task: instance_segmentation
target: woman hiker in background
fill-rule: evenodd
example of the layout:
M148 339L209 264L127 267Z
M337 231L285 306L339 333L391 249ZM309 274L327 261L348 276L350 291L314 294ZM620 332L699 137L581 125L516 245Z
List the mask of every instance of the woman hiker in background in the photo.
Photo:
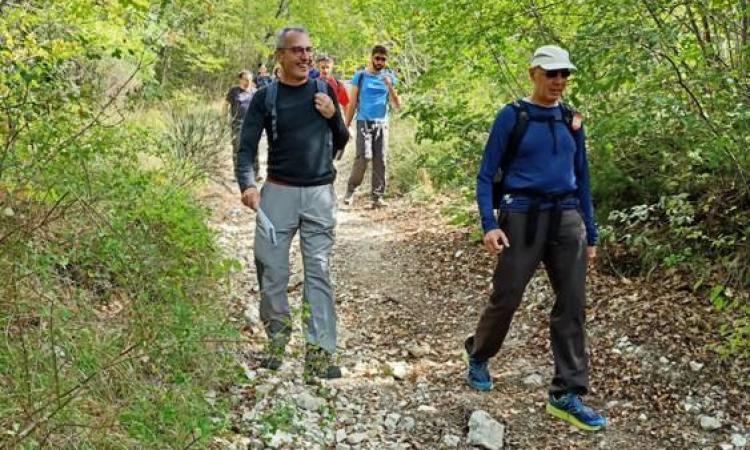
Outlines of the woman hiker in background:
M550 336L555 368L546 409L551 414L585 430L599 430L607 425L606 419L583 403L580 396L589 391L588 362L585 344L585 290L587 265L596 255L597 234L590 191L584 132L580 115L560 102L568 77L577 68L570 62L568 52L556 46L542 46L534 52L529 72L534 88L533 94L501 109L491 130L477 179L477 199L484 233L484 245L491 252L500 253L493 277L493 291L473 335L466 340L465 347L469 355L468 383L477 390L488 391L493 387L487 361L500 350L524 291L539 264L543 261L556 297L550 320ZM499 206L499 219L495 218L493 210Z

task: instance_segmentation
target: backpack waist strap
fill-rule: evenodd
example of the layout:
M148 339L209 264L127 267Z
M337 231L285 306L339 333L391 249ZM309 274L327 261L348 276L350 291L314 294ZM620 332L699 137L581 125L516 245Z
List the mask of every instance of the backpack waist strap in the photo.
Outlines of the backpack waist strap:
M530 207L526 217L525 244L530 247L535 240L538 226L539 213L543 202L551 202L553 206L547 233L547 243L556 245L562 218L563 204L567 199L575 198L577 192L571 191L555 194L550 194L540 191L532 189L515 189L502 192L505 194L516 195L529 198L530 202Z

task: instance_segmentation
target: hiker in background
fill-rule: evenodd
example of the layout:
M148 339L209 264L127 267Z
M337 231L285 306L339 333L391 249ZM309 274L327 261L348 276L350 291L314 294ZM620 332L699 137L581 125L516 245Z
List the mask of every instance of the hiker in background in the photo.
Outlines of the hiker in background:
M550 321L550 336L555 368L546 409L551 414L585 430L599 430L607 425L606 419L583 403L581 397L589 391L589 372L585 341L585 294L587 263L596 257L597 234L590 190L584 131L580 114L561 102L568 78L576 68L570 61L568 52L556 46L542 46L534 52L529 71L534 87L532 95L501 108L492 127L478 175L476 192L484 235L484 247L500 255L493 275L493 291L473 335L466 340L465 348L469 355L468 383L477 390L488 391L493 387L487 361L500 350L527 285L542 260L555 294ZM498 206L500 211L497 220L492 211Z
M320 72L317 67L313 64L310 69L308 73L308 75L310 79L315 79L320 77Z
M365 70L357 72L352 79L350 102L346 117L347 129L350 125L356 113L356 156L349 180L346 194L344 198L344 204L349 205L353 204L354 192L363 180L368 161L372 160L372 182L371 195L373 207L387 206L383 199L386 188L386 169L388 149L388 117L389 103L396 108L400 108L400 99L395 89L397 81L393 73L386 70L388 55L386 47L378 45L372 49L370 63Z
M272 76L273 80L279 80L281 76L281 72L282 68L281 67L277 62L276 65L275 65L272 73L273 77Z
M346 111L349 103L349 97L346 88L342 82L334 77L333 73L334 61L332 57L324 55L318 57L317 62L320 73L320 78L328 83L333 88L336 93L339 104L343 111Z
M231 139L233 151L233 161L236 161L238 151L242 124L252 98L256 90L252 81L252 73L248 70L243 70L238 75L238 85L231 88L227 93L222 112L224 118L229 114L230 119ZM253 164L255 174L259 174L259 162L256 154Z
M269 84L272 80L268 73L267 67L261 62L258 67L258 72L256 76L254 81L257 89L260 89L264 87Z
M257 212L254 248L261 300L260 315L269 339L267 352L261 364L273 370L279 369L292 330L287 291L289 276L289 252L293 237L299 230L304 272L303 300L306 334L305 377L339 378L341 372L334 359L337 343L335 301L330 275L330 262L336 222L336 198L333 183L335 177L333 150L344 148L349 136L339 109L334 91L325 81L308 79L308 71L314 54L308 32L301 28L285 28L277 35L275 57L282 68L279 78L261 90L253 99L243 125L240 149L235 169L243 203ZM267 180L260 193L254 182L252 162L257 154L259 141L264 128L269 140Z

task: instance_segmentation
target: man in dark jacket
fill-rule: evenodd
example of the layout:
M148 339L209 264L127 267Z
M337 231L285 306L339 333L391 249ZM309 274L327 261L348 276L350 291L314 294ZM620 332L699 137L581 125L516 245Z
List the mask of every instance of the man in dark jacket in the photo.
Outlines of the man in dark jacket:
M325 83L309 79L308 74L313 58L311 42L306 30L299 28L285 28L277 35L276 58L282 68L280 78L259 91L254 97L244 121L240 149L235 170L243 203L257 212L254 250L261 297L260 314L269 339L268 353L263 363L265 367L275 370L279 368L292 328L287 292L289 276L289 250L292 239L299 229L304 269L303 301L306 324L306 341L305 372L307 376L338 378L342 374L334 359L336 348L336 319L334 295L330 277L330 260L336 222L336 198L334 187L333 149L343 149L349 137L338 107L335 92ZM269 139L267 182L260 193L255 185L252 164L264 128Z

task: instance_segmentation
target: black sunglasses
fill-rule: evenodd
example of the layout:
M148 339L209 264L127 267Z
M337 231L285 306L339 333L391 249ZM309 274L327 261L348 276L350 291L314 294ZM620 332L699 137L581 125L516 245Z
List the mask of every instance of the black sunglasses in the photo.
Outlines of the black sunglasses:
M561 75L563 79L566 79L571 75L571 71L567 69L559 69L557 70L545 70L545 74L546 78L551 79L556 79L559 73Z

